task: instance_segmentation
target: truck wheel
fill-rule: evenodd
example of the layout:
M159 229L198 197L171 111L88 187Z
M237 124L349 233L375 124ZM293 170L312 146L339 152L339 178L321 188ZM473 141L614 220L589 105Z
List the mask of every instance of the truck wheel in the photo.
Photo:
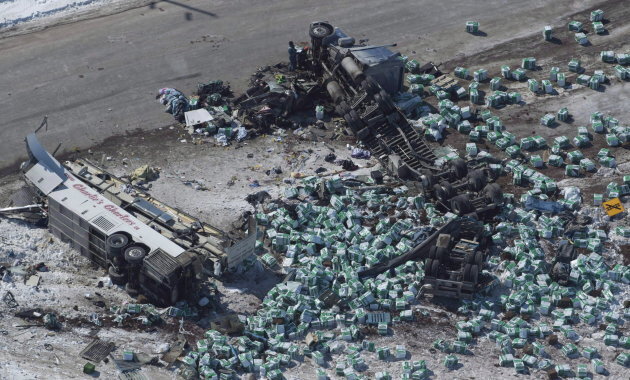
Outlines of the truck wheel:
M127 277L125 273L122 273L118 272L114 266L109 266L108 271L109 276L113 284L118 285L124 285L127 281Z
M450 199L456 195L456 192L452 185L449 182L445 181L440 182L440 183L444 190L446 194L446 198L445 200L446 202L449 198Z
M452 162L452 166L454 174L456 179L460 179L465 177L468 173L468 170L467 165L465 160L461 159L457 159Z
M461 216L469 213L473 211L472 205L466 195L460 195L451 199L451 208L454 213Z
M478 251L474 254L474 258L473 263L480 267L484 264L483 263L484 255L482 251Z
M115 233L106 238L106 244L107 252L109 256L116 256L121 254L123 248L129 244L129 238L125 234L121 233Z
M476 265L472 265L470 271L470 280L472 283L477 284L479 272L479 267Z
M425 276L432 276L432 264L434 261L434 260L430 258L428 259L427 260L426 258L424 272L425 270Z
M134 297L138 296L139 292L139 289L135 288L130 282L127 282L126 286L125 284L125 290L130 296Z
M435 252L436 256L436 260L443 264L446 264L450 259L449 250L443 247L436 247L436 251Z
M469 252L465 254L463 262L465 264L472 264L474 261L474 254Z
M497 183L493 183L487 185L484 190L485 190L486 197L493 203L497 204L501 204L503 200L503 194L500 185L496 184Z
M437 278L439 275L439 266L440 264L438 260L433 260L431 267L431 272L433 276Z
M143 247L138 245L133 245L125 249L124 255L125 259L129 264L133 265L141 263L148 251Z
M463 271L463 281L467 282L470 281L470 274L472 265L470 264L465 264Z
M469 176L468 179L468 190L469 188L471 192L472 191L476 192L481 190L485 184L485 179L484 177L474 176Z
M424 188L428 190L428 189L432 188L435 183L436 183L435 176L429 173L428 173L421 175L421 180L424 187Z
M433 259L437 258L436 257L436 246L431 246L429 250L428 258Z
M333 28L330 24L321 22L319 23L315 23L311 25L309 32L310 37L315 38L324 38L332 34L334 30L333 29Z
M433 187L433 193L435 198L442 202L446 202L448 199L446 191L440 184L435 184Z

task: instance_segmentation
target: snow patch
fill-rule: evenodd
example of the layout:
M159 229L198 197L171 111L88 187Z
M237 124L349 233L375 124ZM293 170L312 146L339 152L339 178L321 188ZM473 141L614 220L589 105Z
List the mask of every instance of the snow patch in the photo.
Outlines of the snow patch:
M109 5L115 2L121 2L126 0L82 0L80 1L72 0L0 0L0 31L4 28L12 27L26 22L48 18L53 18L70 15L76 12L92 8L96 9L105 5Z

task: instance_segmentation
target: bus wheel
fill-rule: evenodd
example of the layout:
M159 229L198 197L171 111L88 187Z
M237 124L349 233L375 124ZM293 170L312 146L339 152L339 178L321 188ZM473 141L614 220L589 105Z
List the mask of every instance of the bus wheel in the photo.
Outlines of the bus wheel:
M123 248L129 244L129 238L125 234L121 233L115 233L106 238L106 243L107 251L110 256L114 256L118 255L122 252Z
M126 282L128 283L125 286L125 290L130 296L134 297L138 296L139 292L140 291L136 288L132 286L130 282Z
M178 301L179 297L179 292L177 287L176 287L172 290L170 298L170 302L171 304L175 304Z
M124 254L125 260L131 265L140 264L146 255L147 251L144 247L137 245L133 245L124 250Z
M124 285L127 281L127 279L126 274L118 272L114 266L109 266L108 271L109 276L113 284L118 285Z

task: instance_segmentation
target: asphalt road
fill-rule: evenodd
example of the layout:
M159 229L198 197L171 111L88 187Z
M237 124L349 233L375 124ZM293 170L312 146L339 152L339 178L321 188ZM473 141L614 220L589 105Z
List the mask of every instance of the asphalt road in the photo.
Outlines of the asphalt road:
M141 129L155 128L170 125L173 120L154 99L160 87L174 87L190 93L198 82L219 79L230 81L236 90L242 89L250 75L257 67L285 60L287 40L308 41L307 25L313 20L328 20L358 39L369 38L371 43L399 42L403 53L413 54L424 63L429 60L440 62L464 54L470 54L512 38L539 32L543 26L558 20L560 16L583 10L602 2L593 0L529 1L490 0L474 1L442 0L438 2L411 0L316 1L296 0L273 1L233 0L229 1L180 0L156 2L155 6L132 9L121 13L48 28L37 32L0 39L0 169L15 165L25 157L24 136L38 126L44 116L48 115L50 128L39 137L51 150L61 141L63 151L94 146L107 137ZM463 31L466 20L479 20L486 37L472 36Z

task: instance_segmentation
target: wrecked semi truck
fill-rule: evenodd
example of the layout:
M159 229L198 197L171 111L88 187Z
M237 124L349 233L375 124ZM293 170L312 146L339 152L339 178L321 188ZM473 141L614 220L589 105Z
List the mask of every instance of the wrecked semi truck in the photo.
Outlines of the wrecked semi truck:
M433 165L437 157L414 128L408 122L405 117L393 103L391 96L401 90L403 82L404 66L399 53L394 53L386 46L356 45L354 39L326 22L314 22L310 26L312 68L323 79L327 91L335 106L336 112L345 119L349 127L360 141L392 172L400 178L418 180L425 170L437 170Z
M236 243L221 231L205 223L201 223L186 213L163 204L146 194L135 190L128 184L85 160L66 162L64 166L42 147L34 133L26 137L26 145L30 160L21 166L26 180L37 189L39 194L45 201L44 206L49 228L54 236L69 244L94 263L107 270L113 284L123 285L131 296L143 294L156 304L169 305L181 299L192 299L203 293L203 286L209 275L220 275L224 269L233 268L254 251L256 225L250 222L250 236Z
M442 226L419 244L406 253L358 273L360 278L371 278L397 267L410 260L423 260L425 275L423 283L428 286L424 288L424 293L444 297L460 299L471 299L477 293L487 288L492 282L492 277L481 272L487 259L487 251L492 242L484 235L483 223L474 218L465 216L453 219Z
M481 215L497 209L502 194L498 185L489 185L484 189L489 180L486 172L481 170L468 170L477 167L461 159L451 160L445 168L435 167L436 155L393 102L391 97L402 89L404 77L404 63L399 53L392 52L387 46L357 45L354 38L348 36L341 30L325 22L313 22L310 26L312 68L323 80L327 91L335 106L335 111L343 117L354 134L391 173L401 178L421 182L427 193L436 198L442 207L459 215L475 213ZM427 64L426 70L439 74L434 64ZM449 82L449 87L456 86Z
M404 180L418 181L425 190L425 194L435 199L438 206L457 215L473 217L469 222L465 219L449 223L424 242L413 249L411 255L405 255L405 259L413 258L424 259L426 272L425 282L431 285L431 294L456 298L470 298L488 283L480 275L485 260L486 239L482 236L479 219L491 218L501 205L503 196L499 185L487 183L492 180L483 165L461 159L450 160L444 168L435 166L437 156L393 102L391 97L402 90L404 75L404 63L399 54L392 52L387 46L357 45L354 39L326 22L314 22L310 26L312 68L322 79L328 94L335 105L335 112L343 117L354 134L381 162L389 172ZM396 265L397 260L386 265L363 272L361 276L371 276ZM440 74L434 65L428 64L427 69L436 74ZM456 86L451 81L447 80L449 88Z

